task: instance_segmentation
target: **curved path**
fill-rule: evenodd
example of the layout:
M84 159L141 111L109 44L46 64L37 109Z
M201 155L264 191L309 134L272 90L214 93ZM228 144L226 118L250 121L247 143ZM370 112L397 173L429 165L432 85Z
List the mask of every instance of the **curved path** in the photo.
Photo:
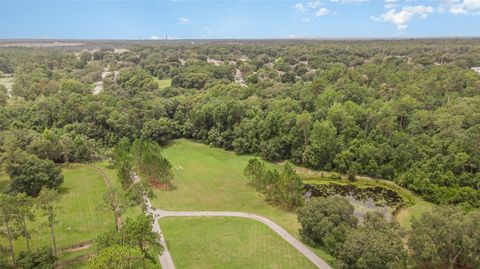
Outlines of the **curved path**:
M205 211L167 211L153 208L150 199L144 195L144 200L147 210L147 214L150 214L154 216L153 231L160 235L160 242L164 249L161 255L159 255L161 265L163 269L175 269L174 263L166 244L159 225L158 220L165 217L235 217L246 218L261 222L271 228L276 233L299 251L315 265L321 269L332 269L328 264L319 257L311 250L300 241L291 235L280 226L271 220L262 216L250 213L238 212ZM133 181L138 183L139 179L136 174L133 174Z
M300 241L291 235L279 225L269 219L252 213L236 212L203 211L167 211L156 209L154 212L155 219L157 220L164 217L235 217L246 218L261 222L269 227L276 233L288 242L295 248L299 251L306 257L314 264L319 268L324 269L331 269L331 267Z

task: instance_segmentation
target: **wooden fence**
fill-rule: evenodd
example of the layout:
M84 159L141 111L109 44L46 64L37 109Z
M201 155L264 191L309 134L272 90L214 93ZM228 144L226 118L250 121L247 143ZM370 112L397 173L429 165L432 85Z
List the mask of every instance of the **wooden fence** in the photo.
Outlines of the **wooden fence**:
M92 257L96 256L96 254L95 253L91 253L89 254L82 255L71 259L58 261L55 264L55 268L66 268L70 265L72 265L81 262L86 261Z
M76 163L77 165L86 166L92 168L96 170L101 174L108 189L111 189L110 181L109 181L108 177L104 171L103 170L103 169L95 165L88 163Z
M57 251L58 254L65 252L69 252L69 251L84 247L90 245L91 245L96 241L93 239L91 240L90 240L78 243L70 246L58 248Z

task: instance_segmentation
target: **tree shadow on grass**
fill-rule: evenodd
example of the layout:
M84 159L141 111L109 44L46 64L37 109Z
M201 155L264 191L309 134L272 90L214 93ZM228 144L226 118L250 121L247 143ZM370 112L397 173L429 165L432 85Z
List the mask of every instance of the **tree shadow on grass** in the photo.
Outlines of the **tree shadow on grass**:
M70 192L69 188L68 188L64 186L59 186L57 189L57 190L60 195L64 195L70 193Z

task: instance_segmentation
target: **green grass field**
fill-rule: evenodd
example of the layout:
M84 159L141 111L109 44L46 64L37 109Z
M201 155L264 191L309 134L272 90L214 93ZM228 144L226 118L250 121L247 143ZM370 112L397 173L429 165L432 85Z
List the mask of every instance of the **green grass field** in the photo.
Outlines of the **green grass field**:
M243 174L243 170L252 155L240 155L221 149L183 139L179 139L172 142L163 149L163 154L172 164L175 176L172 190L155 190L156 198L152 201L154 206L166 210L192 210L237 211L255 213L269 218L276 222L289 232L298 238L298 230L300 226L294 213L290 212L279 207L265 202L264 197L255 191ZM408 229L412 218L417 217L423 212L430 210L434 206L405 189L400 187L389 181L362 177L355 183L365 187L380 186L397 191L404 197L411 206L403 208L396 216L401 225ZM324 249L312 248L317 254L329 263L334 264L335 260ZM317 174L322 172L309 171L300 169L300 174L307 171L307 176L320 180ZM188 248L177 246L182 253L175 255L188 255ZM266 163L272 168L281 168L280 164ZM177 219L167 221L174 223L181 220Z
M263 224L252 220L237 218L217 218L200 217L196 218L163 218L160 223L169 249L177 268L277 268L316 268L311 262L284 240Z
M62 172L64 176L64 184L60 187L61 199L58 205L59 207L56 212L58 219L58 223L55 228L55 233L58 248L66 247L96 238L98 234L115 228L113 214L109 211L104 211L102 208L104 193L108 190L101 174L94 169L88 167L72 164L68 167L63 167ZM29 225L32 234L31 245L33 249L44 246L50 246L51 242L49 230L46 225L46 218L37 213L37 220ZM116 188L120 188L120 184L117 179L115 170L107 168L107 162L97 162L95 165L102 167L109 179L111 186ZM59 255L59 260L66 260L81 255L94 252L96 247L92 247L73 252L66 252ZM25 240L20 237L15 243L15 248L16 252L26 249ZM5 173L0 173L0 188L7 186L9 179ZM136 208L130 208L124 215L124 217L133 216L141 212ZM5 240L2 238L2 245L7 245ZM74 268L80 268L83 263Z
M252 155L240 155L202 144L183 139L179 139L170 143L163 151L163 155L172 163L175 176L173 182L174 188L170 190L155 191L157 197L151 201L155 207L167 210L204 210L227 211L237 211L255 213L269 218L276 222L293 235L299 237L298 231L300 227L295 214L273 205L267 204L261 194L256 193L253 187L249 185L248 181L243 174L243 170ZM327 261L333 262L333 258L322 249L316 248L315 252ZM274 164L268 164L272 166L278 166Z
M171 81L173 80L169 79L165 79L161 80L155 77L154 76L154 81L158 83L160 89L163 89L168 87L171 86Z
M95 170L91 168L75 165L71 165L67 169L65 166L62 170L64 177L64 183L60 188L61 197L56 211L58 223L55 227L55 235L58 248L71 246L71 245L96 238L97 234L115 227L114 220L111 213L100 209L103 202L103 194L106 192L107 188L101 175ZM32 248L36 248L44 246L51 245L51 240L49 230L46 224L46 218L42 216L37 211L37 218L35 222L30 223L29 227L31 231L31 244ZM14 245L17 252L26 248L24 238L19 238Z
M419 198L415 203L414 205L402 209L397 213L396 218L402 227L409 229L411 228L411 222L413 218L417 218L418 219L421 215L423 213L428 212L433 210L434 206L435 205L431 203Z

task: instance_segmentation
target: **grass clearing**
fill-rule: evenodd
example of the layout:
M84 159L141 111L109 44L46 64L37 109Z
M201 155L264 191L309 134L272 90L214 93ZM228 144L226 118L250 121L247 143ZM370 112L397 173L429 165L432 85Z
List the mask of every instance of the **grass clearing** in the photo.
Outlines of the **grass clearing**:
M238 155L232 152L183 139L179 139L171 142L161 153L172 163L175 178L173 182L174 188L170 190L155 190L156 197L152 201L153 206L166 210L184 210L199 211L203 210L222 211L236 211L254 213L267 217L276 222L295 237L299 238L298 230L300 226L294 213L269 204L265 201L263 196L255 191L243 174L244 168L252 155ZM326 251L320 248L312 248L316 253L326 261L332 264L334 260ZM268 163L270 167L281 167L276 164Z
M59 190L61 197L56 211L58 223L55 227L55 235L58 248L67 247L96 238L98 234L115 228L113 213L102 209L104 193L107 191L107 187L101 174L92 168L75 164L62 167L62 172L64 176L64 183L60 186ZM29 223L29 227L31 234L31 238L30 242L33 249L52 245L50 234L46 219L37 211L37 217L35 222ZM93 164L101 167L107 175L111 186L117 188L121 188L116 176L115 170L108 168L106 162L98 162ZM76 256L96 252L95 246L89 248L80 250L75 252L63 253L59 255L59 259L69 259ZM25 239L21 237L14 244L16 253L26 249ZM125 213L124 217L133 216L141 212L136 208L131 208ZM0 174L0 187L8 184L8 175L4 174ZM2 239L2 245L7 246L5 239Z
M316 268L310 261L283 239L266 226L253 220L229 217L199 217L185 218L167 218L161 219L160 223L166 242L177 268L279 268Z
M418 219L421 215L422 214L426 212L432 211L435 205L431 203L419 198L415 203L415 204L406 208L402 208L396 215L396 218L398 222L399 222L401 226L407 229L411 229L411 223L414 217Z
M113 215L112 213L102 210L103 196L107 189L102 177L97 171L91 168L77 165L71 165L68 167L63 167L62 172L64 176L64 182L59 189L61 196L56 212L58 223L55 227L55 235L58 248L64 247L68 247L74 244L93 239L101 232L111 229L115 227ZM42 216L37 212L36 222L30 223L31 239L31 245L33 249L51 245L50 233L46 222L46 218ZM15 243L15 251L26 250L24 238L19 238Z
M154 81L158 83L159 89L163 89L168 87L171 86L172 79L164 79L162 80L155 77L154 76Z

